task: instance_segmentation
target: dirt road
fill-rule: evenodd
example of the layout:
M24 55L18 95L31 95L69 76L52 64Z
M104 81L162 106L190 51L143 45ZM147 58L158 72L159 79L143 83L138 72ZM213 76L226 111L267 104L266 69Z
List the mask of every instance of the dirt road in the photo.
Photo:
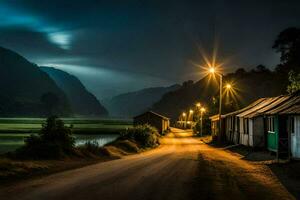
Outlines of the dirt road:
M213 148L201 142L199 139L191 137L190 133L178 129L174 129L174 133L163 139L161 147L141 154L126 157L121 159L93 165L52 175L38 179L26 181L22 183L0 189L0 199L39 199L43 200L54 199L70 199L74 200L81 199L97 199L108 200L115 199L146 200L150 199L159 200L173 200L180 199L184 200L193 199L271 199L294 199L279 182L269 169L263 165L255 165L241 159L237 156L220 149Z

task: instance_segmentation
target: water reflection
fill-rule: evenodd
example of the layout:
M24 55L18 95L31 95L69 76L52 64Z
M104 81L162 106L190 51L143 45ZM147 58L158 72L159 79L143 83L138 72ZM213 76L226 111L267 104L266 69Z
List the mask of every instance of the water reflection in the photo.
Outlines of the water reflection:
M24 139L30 135L28 134L14 134L8 133L10 134L0 134L0 154L12 151L20 147L24 144ZM84 135L76 134L75 137L75 145L78 146L83 145L87 142L97 142L99 146L102 146L116 139L119 135L117 134L110 134L94 135L96 134L88 135Z

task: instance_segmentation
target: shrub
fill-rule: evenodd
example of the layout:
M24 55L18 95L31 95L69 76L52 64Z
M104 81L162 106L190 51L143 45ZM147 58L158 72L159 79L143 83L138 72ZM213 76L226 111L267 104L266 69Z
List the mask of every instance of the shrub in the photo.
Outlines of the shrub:
M124 132L122 133L120 138L123 139L129 139L134 140L143 147L153 147L159 144L159 138L160 136L156 128L146 124L147 125L138 125L132 128L128 129Z
M22 147L16 150L16 157L35 159L55 159L62 158L63 156L72 154L74 152L75 140L72 136L71 129L65 126L62 120L54 116L48 118L42 128L38 135L32 135L25 139L25 145Z
M89 141L84 144L84 145L79 147L79 150L86 153L91 153L95 155L96 155L100 154L101 150L101 148L98 143L97 141Z
M209 119L208 118L204 118L203 121L203 127L202 129L203 133L201 134L206 135L210 135L211 131L211 124ZM201 123L199 120L193 128L194 135L195 134L200 135L201 133Z

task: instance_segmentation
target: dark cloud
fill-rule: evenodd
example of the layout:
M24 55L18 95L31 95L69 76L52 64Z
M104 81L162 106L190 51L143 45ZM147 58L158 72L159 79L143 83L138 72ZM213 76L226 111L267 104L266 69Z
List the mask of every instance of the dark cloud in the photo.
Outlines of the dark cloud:
M279 61L278 57L271 48L273 42L279 32L290 26L299 26L300 14L298 10L300 2L296 0L277 1L271 0L260 1L256 0L239 1L235 0L191 1L145 1L141 0L131 1L103 1L89 0L81 1L77 0L69 1L55 0L49 1L27 0L8 0L0 2L0 11L10 11L10 15L0 15L3 23L0 27L0 44L18 51L39 64L57 65L79 76L90 89L96 92L99 97L108 96L118 93L149 86L169 84L182 81L186 79L198 79L198 73L199 69L193 66L190 61L202 63L197 46L200 46L208 52L212 50L213 38L218 38L220 59L231 58L227 66L227 71L231 71L239 67L250 68L262 63L271 68L275 66ZM94 81L95 77L86 73L88 69L92 71L98 69L98 78Z

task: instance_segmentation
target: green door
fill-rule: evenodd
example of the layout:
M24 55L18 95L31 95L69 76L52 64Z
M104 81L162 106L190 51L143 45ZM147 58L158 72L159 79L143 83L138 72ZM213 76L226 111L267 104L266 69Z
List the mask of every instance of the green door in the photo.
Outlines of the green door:
M267 144L268 150L277 152L278 148L278 125L279 121L278 120L278 116L268 116L267 119L267 132L268 130L267 139Z

